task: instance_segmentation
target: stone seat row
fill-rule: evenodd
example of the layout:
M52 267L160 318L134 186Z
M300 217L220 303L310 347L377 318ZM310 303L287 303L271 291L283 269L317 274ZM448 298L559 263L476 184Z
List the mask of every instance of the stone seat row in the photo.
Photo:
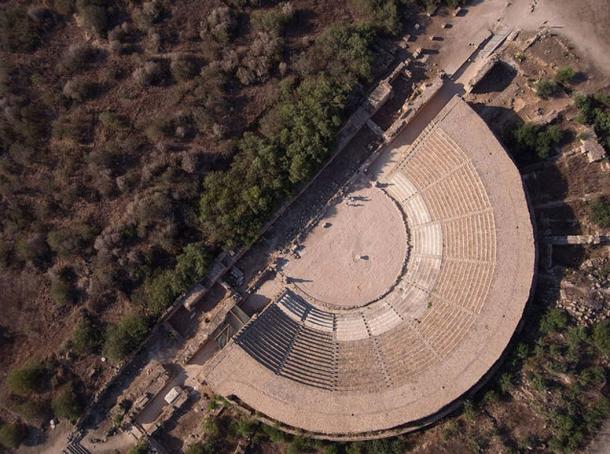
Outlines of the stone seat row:
M423 190L452 172L467 160L466 154L449 138L444 134L440 128L436 128L435 130L428 134L427 140L421 143L416 147L411 150L410 157L397 168L405 174L419 190Z
M479 313L483 305L488 290L492 280L494 267L493 263L487 263L454 259L444 259L441 265L440 275L433 293L443 300L452 302L452 304L474 313ZM469 285L463 285L466 281Z
M472 325L475 315L468 310L446 302L442 298L426 296L431 303L420 320L403 320L393 306L387 304L339 315L335 320L341 328L341 320L359 320L353 314L360 315L359 333L349 336L344 332L342 337L325 331L309 329L304 323L297 322L276 304L269 306L259 317L244 328L237 336L237 343L261 364L278 374L304 384L328 390L343 391L363 390L372 391L384 387L407 382L433 363L449 354L453 348ZM290 307L308 309L308 304L297 295L293 294L289 296L297 303ZM412 295L419 290L410 288L407 294Z
M249 324L237 335L236 342L255 359L275 373L289 377L298 381L327 389L333 388L336 380L335 352L336 344L332 336L319 332L312 333L305 327L299 324L285 314L285 313L274 304L261 313L260 317Z

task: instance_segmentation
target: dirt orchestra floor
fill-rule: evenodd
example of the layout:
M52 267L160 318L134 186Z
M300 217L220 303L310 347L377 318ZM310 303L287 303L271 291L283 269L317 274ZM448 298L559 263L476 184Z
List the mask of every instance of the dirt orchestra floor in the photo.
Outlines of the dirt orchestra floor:
M320 302L332 305L347 307L364 305L380 297L390 289L400 274L407 257L408 240L405 223L399 210L394 203L382 190L368 185L368 180L361 180L345 197L329 208L318 224L307 237L298 253L301 258L291 258L284 269L284 274L299 290Z

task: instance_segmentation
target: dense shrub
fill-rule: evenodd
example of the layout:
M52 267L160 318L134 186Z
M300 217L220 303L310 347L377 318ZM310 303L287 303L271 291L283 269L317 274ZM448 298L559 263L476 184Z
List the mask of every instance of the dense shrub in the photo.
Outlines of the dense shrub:
M10 242L0 238L0 270L6 269L11 265L12 253L12 246Z
M349 5L353 12L374 27L379 29L385 33L391 35L397 35L400 31L400 24L398 8L396 0L350 0Z
M24 366L20 368L12 369L8 374L6 380L9 389L16 394L25 395L32 393L43 391L47 385L47 369L41 364L36 363Z
M604 355L610 355L610 320L604 320L606 321L599 322L593 327L592 338L593 343L598 350Z
M25 398L21 396L13 396L11 398L10 408L14 411L19 414L21 418L31 424L38 425L47 421L52 415L49 401L45 399L29 397Z
M94 123L92 114L74 110L63 114L53 123L53 137L57 140L67 140L79 144L88 144L92 139Z
M542 79L535 83L535 90L537 95L543 99L547 99L555 95L559 92L559 87L554 80Z
M202 39L206 39L210 37L221 43L227 43L232 40L237 26L237 19L230 7L224 6L220 6L211 11L206 20L203 21L201 25L201 35Z
M48 135L49 129L48 112L46 106L34 101L28 101L27 103L10 106L11 116L0 116L0 144L4 142L7 146L12 143L19 142L25 145L39 147L43 144Z
M49 259L50 251L43 234L34 234L27 237L18 239L15 244L15 255L20 261L25 262L37 267L42 267L46 265Z
M559 144L563 138L563 132L559 127L554 125L550 126L541 126L530 123L526 123L513 129L509 139L510 148L518 154L526 153L529 154L534 154L540 159L544 159L549 156L553 146Z
M148 443L144 441L143 441L134 446L128 450L127 454L147 454L150 452Z
M72 255L85 255L90 251L95 235L95 231L90 225L83 223L74 223L74 224L49 232L47 236L47 242L51 249L60 256L65 257Z
M566 85L570 83L574 80L576 73L573 68L569 67L563 67L558 70L555 76L555 82L562 85Z
M74 13L75 7L75 0L53 0L53 5L56 11L63 15L70 15Z
M162 192L155 192L142 197L136 205L134 209L133 220L137 227L137 235L141 238L145 237L149 229L160 225L163 221L167 222L172 220L174 205L171 198L166 194Z
M144 2L140 8L136 8L133 13L133 20L140 30L146 31L153 25L161 20L166 13L165 5L163 0L153 0Z
M100 50L88 44L71 44L62 57L58 66L61 72L72 74L82 72L90 68L98 59L100 55Z
M51 284L50 291L51 299L58 305L62 306L74 303L77 297L76 290L74 286L74 282L76 277L72 269L68 267L65 267L56 274L51 277Z
M610 200L606 197L600 197L591 204L590 209L590 217L592 221L599 226L603 228L610 228Z
M350 87L358 80L367 81L372 77L373 56L371 46L375 35L373 30L370 26L362 25L360 26L334 26L324 32L297 62L297 69L304 75L316 74L322 72L326 73L332 80Z
M109 26L109 15L107 9L105 0L77 0L76 5L76 9L84 24L92 33L98 37L105 37Z
M41 31L38 26L29 16L26 10L22 5L17 6L11 6L0 9L0 50L14 52L30 52L36 49L41 43Z
M72 387L69 385L64 387L53 397L52 406L53 411L56 417L65 418L71 422L74 423L82 413L83 409L82 403Z
M125 116L116 113L111 111L104 111L99 114L98 118L101 124L107 129L113 132L123 129L129 126L129 119Z
M62 93L65 97L77 102L83 102L92 99L97 95L99 87L97 83L83 78L75 78L66 82L63 88Z
M188 446L185 451L185 454L214 454L217 452L216 448L213 443L195 443Z
M374 34L369 27L333 27L321 36L306 57L300 62L302 72L309 75L299 82L283 84L281 98L260 122L260 134L246 133L238 144L239 152L228 171L210 173L205 177L203 194L200 202L200 220L208 238L231 247L250 243L281 200L293 191L295 187L308 179L328 156L340 124L346 98L357 82L371 77L372 58L370 48Z
M196 76L199 71L199 66L195 60L187 56L178 56L172 60L170 67L172 75L177 82L182 82L187 81L192 79Z
M123 359L136 349L145 339L149 330L146 320L141 316L137 314L130 314L121 319L117 324L111 325L107 331L103 353L113 360L118 361Z
M350 443L346 448L346 454L381 454L400 453L407 452L409 447L407 442L402 437L396 437L394 438L389 438L378 440L365 441Z
M540 322L540 330L542 334L547 334L555 331L562 330L567 326L568 320L567 314L562 310L558 308L550 308L542 318Z
M241 58L239 62L239 66L236 72L236 76L242 84L247 85L264 82L270 77L273 69L278 62L281 54L282 43L278 37L268 32L263 31L256 34L249 48Z
M592 126L602 146L608 151L610 151L610 94L602 93L591 95L577 95L574 102L580 111L579 117L579 121Z
M85 313L78 323L74 331L72 339L72 344L75 351L82 354L98 352L104 342L103 332L98 322L97 322Z
M293 6L289 1L270 9L266 9L256 10L252 13L251 20L256 30L268 32L276 35L280 35L293 19L295 14L295 10Z
M16 449L19 447L25 437L26 433L25 429L22 425L17 423L11 424L6 424L0 425L0 445L4 446L5 448Z
M164 67L161 62L153 61L148 61L134 71L133 76L137 83L138 83L142 86L155 85L159 85L165 80L166 76L166 72Z

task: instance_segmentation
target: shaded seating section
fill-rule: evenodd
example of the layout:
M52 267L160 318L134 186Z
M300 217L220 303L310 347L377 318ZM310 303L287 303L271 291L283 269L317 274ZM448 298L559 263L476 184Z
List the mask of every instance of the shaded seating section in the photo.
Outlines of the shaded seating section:
M281 374L288 377L306 384L326 389L334 389L337 377L336 358L336 349L337 347L332 335L322 332L318 332L305 328L298 333L289 354L284 364Z
M333 313L320 310L308 303L302 298L290 291L286 291L280 298L277 303L280 308L290 317L295 320L303 322L307 326L313 329L330 332L334 332L335 321L335 317Z
M301 325L288 317L273 303L255 319L245 326L236 338L237 343L249 353L253 357L275 373L280 373Z
M275 373L292 379L301 383L326 389L331 389L335 386L336 378L336 343L332 335L327 332L311 330L301 322L296 321L276 304L272 304L236 336L236 342L255 359ZM306 304L301 299L296 302Z

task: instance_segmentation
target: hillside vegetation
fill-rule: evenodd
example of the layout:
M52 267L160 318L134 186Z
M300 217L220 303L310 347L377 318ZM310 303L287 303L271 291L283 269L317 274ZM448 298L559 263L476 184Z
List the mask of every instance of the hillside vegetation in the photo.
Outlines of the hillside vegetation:
M2 406L12 412L0 415L11 421L18 414L26 423L39 424L52 413L75 420L85 396L102 383L105 377L90 360L102 354L118 362L140 344L154 321L180 294L203 276L219 249L248 245L276 207L309 178L331 153L339 126L376 77L378 49L398 34L419 7L433 8L440 0L354 0L333 2L240 0L194 2L162 0L139 1L53 0L44 3L10 0L0 7L0 210L0 293L3 297L0 319L0 362L3 371ZM7 439L15 440L21 426L4 425Z

